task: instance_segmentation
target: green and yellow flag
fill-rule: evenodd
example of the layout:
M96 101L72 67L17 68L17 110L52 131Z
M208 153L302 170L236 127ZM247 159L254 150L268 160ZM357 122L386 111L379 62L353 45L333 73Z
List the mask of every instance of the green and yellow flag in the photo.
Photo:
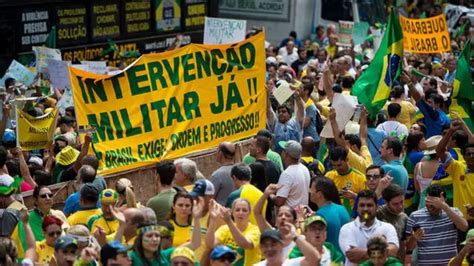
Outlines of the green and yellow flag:
M394 82L400 74L401 70L401 64L403 56L403 37L401 27L393 9L390 14L387 27L383 39L377 52L373 60L369 66L357 80L352 89L352 95L357 96L358 100L366 107L371 117L375 117L378 112L382 109L389 95Z
M453 90L451 96L451 104L449 108L449 112L456 112L465 122L470 129L474 132L474 109L473 105L474 101L474 89L472 83L472 78L470 68L471 46L470 39L465 45L463 51L458 59L454 83L453 84Z

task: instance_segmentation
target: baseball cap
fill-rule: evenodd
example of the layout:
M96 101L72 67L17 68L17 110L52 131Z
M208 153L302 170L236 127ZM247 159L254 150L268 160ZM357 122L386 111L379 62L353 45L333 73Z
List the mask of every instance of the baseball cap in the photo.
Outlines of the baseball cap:
M218 245L213 248L211 253L210 256L212 260L217 260L228 254L230 254L233 258L233 260L234 262L237 256L236 252L227 246L223 245Z
M311 224L317 222L324 224L326 227L327 225L327 223L324 218L318 215L312 215L305 220L304 225L305 229Z
M14 131L9 129L7 129L6 131L5 129L4 136L3 134L2 140L4 143L8 142L12 142L16 141L16 136Z
M64 236L62 236L57 239L54 246L55 248L55 250L61 250L67 248L67 247L72 245L76 247L77 249L77 240L72 237L68 235Z
M260 242L261 242L266 239L269 238L273 239L281 243L283 243L281 235L279 231L274 229L267 229L261 234L260 238Z
M116 258L117 255L121 253L126 253L128 249L119 241L113 240L104 245L101 249L100 254L100 258L102 265L107 265L107 261L110 259Z
M275 57L271 56L270 56L266 58L266 64L269 65L278 65L277 59Z
M115 190L111 189L104 189L100 194L99 198L101 203L116 203L118 199L118 194Z
M461 245L466 245L469 240L469 239L474 237L474 229L470 229L467 233L465 241L464 240L461 244L460 242Z
M29 164L30 163L35 164L39 166L43 166L43 161L40 157L33 155L28 159Z
M278 143L280 147L284 149L284 151L294 159L300 159L302 151L302 147L300 143L296 141L292 140L288 140L290 141L279 141Z
M95 186L91 183L85 183L80 190L80 197L87 200L92 202L93 201L97 202L99 198L99 192L96 186Z
M19 188L23 179L24 178L16 177L14 178L8 175L1 175L0 178L0 195L9 195L15 192L15 191L19 191Z
M195 263L196 259L195 256L194 251L187 247L177 247L171 254L171 258L172 260L177 257L182 257L186 258L192 262L190 263Z
M199 196L204 196L208 195L209 196L213 196L215 193L215 189L213 184L208 180L204 179L200 179L195 182L193 189L190 193L190 195L194 198L198 197Z

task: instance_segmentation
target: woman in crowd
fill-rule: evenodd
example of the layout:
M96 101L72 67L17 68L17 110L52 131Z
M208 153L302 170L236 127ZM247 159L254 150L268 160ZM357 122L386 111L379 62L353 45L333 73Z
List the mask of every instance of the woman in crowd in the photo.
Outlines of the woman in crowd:
M250 266L260 261L260 252L258 248L260 235L258 227L250 223L250 218L251 206L247 199L239 198L234 201L231 210L220 205L213 200L210 202L211 208L210 215L211 217L206 238L206 245L209 247L213 247L216 245L226 245L236 251L239 255L238 259L234 263L234 265L239 265ZM225 225L218 227L219 223L219 220L224 221Z
M298 228L297 223L297 215L296 210L289 207L290 206L282 205L278 210L276 218L275 226L282 234L282 241L283 247L282 254L284 258L287 258L289 253L295 245L295 244L291 238L288 238L289 234L285 231L289 227L285 224L290 223ZM268 229L271 229L272 227L262 214L262 211L264 203L274 191L273 190L274 185L269 185L265 190L263 194L258 201L255 206L254 213L257 224L261 233Z
M189 242L192 238L193 226L192 224L193 220L193 199L189 193L185 191L180 191L174 196L171 212L171 216L169 220L170 223L174 228L173 247L178 247Z
M154 224L150 224L139 227L138 232L133 249L129 254L132 261L132 265L154 266L163 265L169 265L170 261L166 259L170 257L171 253L174 249L168 249L166 253L164 253L161 247L161 236L159 226Z
M115 185L116 187L115 189L119 195L119 197L118 206L122 207L125 206L128 208L136 208L140 206L140 204L136 199L135 193L134 192L134 188L132 183L129 179L125 178L122 178L117 181Z
M54 246L55 242L62 234L61 227L63 223L60 219L54 216L46 216L43 220L42 228L43 230L43 235L45 236L44 240L36 242L36 249L37 257L36 262L39 264L49 264L54 254Z
M84 249L88 247L94 248L97 252L98 250L99 252L100 246L96 239L90 233L90 232L87 227L81 224L76 224L78 225L71 226L67 231L67 235L72 236L75 240L76 238L78 249L78 253L79 253Z

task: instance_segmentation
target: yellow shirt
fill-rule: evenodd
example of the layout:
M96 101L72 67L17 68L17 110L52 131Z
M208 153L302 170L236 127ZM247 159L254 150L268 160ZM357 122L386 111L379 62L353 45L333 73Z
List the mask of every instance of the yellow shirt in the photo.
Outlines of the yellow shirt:
M342 176L338 174L336 170L332 170L326 173L326 176L332 180L335 184L338 190L341 191L345 187L356 193L366 189L366 176L359 171L355 169L351 168L348 174ZM351 206L355 205L352 199L350 202Z
M232 235L228 226L226 225L221 226L215 233L215 236L219 244L225 245L237 252L237 258L233 265L238 266L250 266L259 262L261 257L259 246L260 231L259 231L258 227L250 223L249 223L247 228L242 232L245 237L250 240L253 244L253 249L244 249L239 246L235 241Z
M465 207L463 205L468 204L474 205L474 173L466 173L467 168L466 164L456 160L452 160L446 170L452 179L453 187L453 206L459 209L463 214L466 219L470 220L474 219L474 217L468 215Z
M201 231L201 245L194 251L195 257L199 260L201 259L203 254L206 249L206 238L208 225L209 217L209 211L205 216L201 217L200 221Z
M328 117L330 109L330 106L329 106L331 103L328 98L326 98L320 101L319 102L319 103L321 106L322 107L321 114L323 116L326 118Z
M69 216L67 220L70 226L72 226L78 224L82 224L86 226L87 226L89 219L93 216L102 214L102 212L100 208L93 208L95 209L82 210L78 211L73 214Z
M304 156L306 157L301 157L301 161L302 160L308 164L313 163L315 159L311 156ZM325 172L325 168L323 164L319 161L318 162L318 168L321 172L322 173L324 174Z
M46 244L46 240L41 240L43 241L36 242L36 248L37 258L36 263L41 264L49 264L54 255L54 247L52 247Z
M127 241L124 236L122 236L121 243L127 248L132 248L134 244L136 237L136 236L133 237ZM115 239L116 233L116 232L111 234L106 237L107 241L111 241Z
M192 231L192 227L191 225L185 226L179 225L173 220L169 220L169 222L173 225L174 229L173 246L174 247L179 247L179 246L188 242L191 241Z
M416 108L411 102L404 100L398 100L394 101L391 101L386 103L384 107L384 111L387 111L388 105L391 103L396 103L400 104L401 108L401 111L399 116L397 119L397 121L403 124L408 128L410 128L413 123L414 122L412 118L414 118L416 112Z
M365 173L368 166L369 167L372 163L372 158L367 146L363 145L360 150L361 152L361 156L350 149L349 149L347 158L350 166L362 173Z
M101 213L100 215L91 217L89 221L88 222L88 226L92 234L100 227L105 231L106 235L110 235L114 233L118 230L120 224L118 220L114 219L110 220L107 220Z

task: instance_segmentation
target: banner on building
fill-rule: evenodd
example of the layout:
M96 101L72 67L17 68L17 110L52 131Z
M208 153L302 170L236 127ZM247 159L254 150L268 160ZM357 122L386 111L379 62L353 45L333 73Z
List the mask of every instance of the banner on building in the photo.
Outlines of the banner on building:
M401 16L399 17L401 26L403 31L403 43L405 52L426 54L447 52L451 52L451 45L449 33L445 15L442 14L437 16L424 19L411 19Z
M20 110L17 110L17 121L18 131L19 145L21 146L22 150L27 151L39 149L48 148L53 140L53 136L55 129L55 122L57 114L57 109L55 109L48 113L38 117L34 117Z
M191 44L179 49L157 54L149 54L141 57L123 71L113 76L100 75L69 67L70 78L78 124L94 126L93 147L99 161L101 174L108 174L131 169L151 164L161 160L185 156L191 153L217 146L222 141L234 141L254 135L257 131L265 127L266 107L264 34L262 33L233 45L207 45Z

